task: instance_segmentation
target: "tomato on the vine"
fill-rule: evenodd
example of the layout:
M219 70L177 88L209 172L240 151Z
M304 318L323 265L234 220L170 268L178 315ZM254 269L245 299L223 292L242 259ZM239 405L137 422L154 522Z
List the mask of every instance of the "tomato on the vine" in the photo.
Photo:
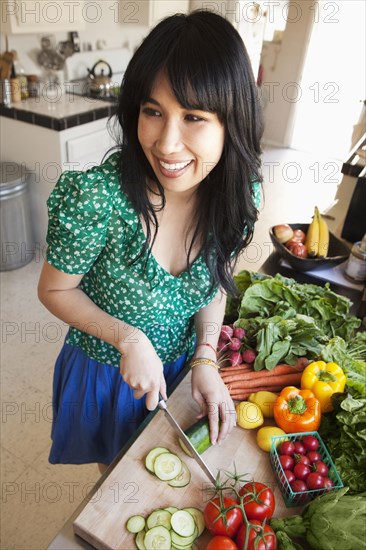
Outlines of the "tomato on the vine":
M231 538L224 536L214 536L207 545L205 550L238 550L238 546L236 544Z
M266 523L263 527L260 521L255 520L251 520L249 525L245 524L241 526L235 539L238 547L240 550L244 548L247 529L249 528L247 550L277 550L277 540L273 529Z
M242 513L236 501L227 497L223 497L220 503L220 497L215 497L208 502L204 510L204 518L207 529L214 535L221 535L231 537L235 536L236 533L243 522ZM235 506L235 509L230 507Z
M239 490L239 495L243 496L243 502L246 515L249 520L253 519L261 521L267 520L271 518L274 512L275 506L275 501L274 494L271 488L270 488L264 484L257 482L248 482Z

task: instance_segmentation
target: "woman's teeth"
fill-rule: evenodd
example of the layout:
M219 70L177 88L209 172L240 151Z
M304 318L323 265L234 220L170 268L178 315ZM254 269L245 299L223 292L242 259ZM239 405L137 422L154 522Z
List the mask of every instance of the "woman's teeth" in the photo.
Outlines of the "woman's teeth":
M177 171L182 169L189 165L191 161L184 162L180 163L173 164L169 164L162 161L159 161L162 167L167 170L172 171Z

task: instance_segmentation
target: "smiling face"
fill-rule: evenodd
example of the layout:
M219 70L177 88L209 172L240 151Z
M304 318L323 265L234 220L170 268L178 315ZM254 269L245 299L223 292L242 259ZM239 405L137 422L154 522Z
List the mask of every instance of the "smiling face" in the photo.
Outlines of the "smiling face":
M220 160L224 146L225 130L217 115L211 112L184 108L177 100L166 77L157 78L150 97L141 104L138 122L138 138L141 146L157 178L166 191L181 193L194 190Z

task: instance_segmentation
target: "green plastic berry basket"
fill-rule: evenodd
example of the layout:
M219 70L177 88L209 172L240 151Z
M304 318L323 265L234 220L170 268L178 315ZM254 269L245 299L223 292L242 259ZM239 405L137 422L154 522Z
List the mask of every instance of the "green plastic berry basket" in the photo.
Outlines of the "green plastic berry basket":
M295 433L278 436L272 436L271 440L270 461L283 497L286 507L292 507L304 505L323 493L342 488L343 484L338 472L324 443L320 435L316 432L309 432ZM328 466L328 477L333 481L333 486L314 490L309 490L302 492L294 492L291 487L284 473L284 470L279 460L279 455L277 451L278 445L285 441L295 442L295 440L300 441L304 435L311 435L316 437L319 442L319 447L317 450L321 456L321 460Z

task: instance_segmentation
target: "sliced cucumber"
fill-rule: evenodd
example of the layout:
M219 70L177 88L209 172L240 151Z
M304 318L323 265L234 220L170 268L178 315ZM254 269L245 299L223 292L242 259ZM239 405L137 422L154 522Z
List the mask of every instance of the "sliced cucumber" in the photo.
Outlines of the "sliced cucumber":
M169 511L162 509L157 509L152 512L148 517L146 523L148 529L158 526L163 526L170 530L171 528L171 519L172 515Z
M197 537L198 531L197 527L196 526L194 532L191 536L187 537L182 536L178 534L173 530L171 532L171 540L173 545L177 547L183 548L191 545Z
M172 514L180 509L177 509L179 508L172 506L168 506L170 507L166 507L165 510L166 510Z
M183 487L188 485L191 479L191 474L186 464L182 461L182 468L180 473L175 478L168 482L168 486L169 485L173 487Z
M209 424L208 417L206 416L199 420L194 424L184 431L185 433L199 454L201 454L211 446ZM186 447L181 439L178 440L184 452L189 456L191 456L190 451Z
M146 550L171 550L171 536L169 530L162 526L156 526L146 532L144 539L144 543Z
M183 510L176 511L171 517L171 527L176 533L182 537L191 537L195 532L197 528L193 517L190 513Z
M189 508L184 508L183 510L191 514L195 522L198 529L198 533L197 537L201 536L205 528L204 516L202 511L197 508L191 507L187 507Z
M145 547L144 540L145 534L146 534L144 530L138 532L135 538L135 543L138 550L146 550L146 545Z
M164 481L169 481L173 479L179 475L182 469L182 462L179 457L172 453L169 452L160 454L155 458L154 465L154 472L156 476L160 479Z
M155 473L154 470L154 462L157 456L163 453L170 453L169 449L162 447L157 447L150 450L145 459L145 466L150 473Z
M126 526L127 530L131 533L137 533L145 529L145 520L143 516L139 515L134 515L129 518L126 524Z

